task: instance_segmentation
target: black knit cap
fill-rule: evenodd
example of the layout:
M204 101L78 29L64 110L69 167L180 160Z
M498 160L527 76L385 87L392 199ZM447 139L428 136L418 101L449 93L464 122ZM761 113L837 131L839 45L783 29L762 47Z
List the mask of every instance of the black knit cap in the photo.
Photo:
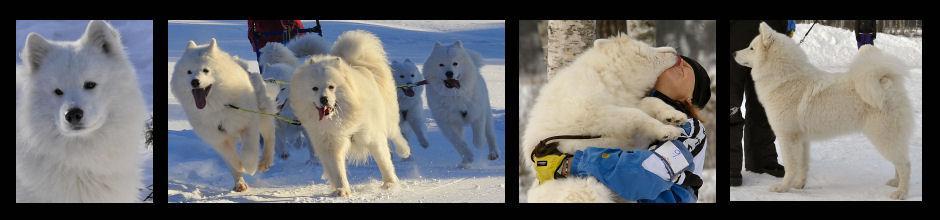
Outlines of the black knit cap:
M710 88L710 79L706 70L698 63L694 60L690 58L685 56L681 56L682 59L691 66L694 72L695 78L695 83L693 93L691 98L692 104L699 108L703 108L708 102L710 98L711 93Z

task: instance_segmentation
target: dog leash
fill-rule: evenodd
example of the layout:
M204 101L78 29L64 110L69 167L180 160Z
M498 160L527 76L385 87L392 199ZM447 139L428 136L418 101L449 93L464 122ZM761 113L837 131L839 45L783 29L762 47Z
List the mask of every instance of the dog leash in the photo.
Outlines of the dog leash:
M808 30L804 35L803 37L798 44L799 45L801 45L812 29L818 21L819 20L814 20L814 22Z
M419 81L416 83L410 83L400 84L396 87L399 88L410 88L424 85L428 84L427 80L421 80L423 81Z
M281 121L294 125L301 125L301 123L297 120L286 118L282 116L275 114L273 114L262 112L240 108L231 104L226 104L226 108L227 107L237 110L253 113L271 116Z

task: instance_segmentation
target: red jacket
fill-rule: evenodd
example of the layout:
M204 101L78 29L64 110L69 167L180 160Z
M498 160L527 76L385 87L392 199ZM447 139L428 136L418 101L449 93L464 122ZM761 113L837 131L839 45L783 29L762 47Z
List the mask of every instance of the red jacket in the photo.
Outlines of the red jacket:
M252 46L254 51L257 53L260 48L264 47L267 42L276 42L283 43L297 35L303 35L298 31L305 28L300 20L248 20L248 37Z

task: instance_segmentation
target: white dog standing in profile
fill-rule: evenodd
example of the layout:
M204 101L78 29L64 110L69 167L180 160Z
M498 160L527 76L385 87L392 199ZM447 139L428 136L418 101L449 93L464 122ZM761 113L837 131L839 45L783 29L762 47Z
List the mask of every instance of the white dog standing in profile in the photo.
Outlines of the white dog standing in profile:
M435 121L443 134L449 141L460 155L462 160L458 167L468 168L475 158L464 137L464 126L469 125L473 132L473 144L478 148L482 148L485 142L489 147L488 160L498 160L498 147L494 129L494 125L486 82L480 72L483 63L480 54L474 51L464 48L462 42L458 41L453 44L446 46L436 43L429 57L423 66L423 73L427 80L427 94L428 104Z
M805 186L809 163L809 142L826 139L847 133L862 132L881 154L895 166L896 174L887 184L898 188L889 197L895 199L904 199L907 194L911 169L908 157L908 148L912 122L911 106L903 82L906 72L898 59L887 55L871 45L862 46L857 56L846 73L828 73L817 68L810 63L804 51L790 38L773 30L766 23L761 23L758 36L750 43L749 47L735 52L735 60L742 65L750 67L756 90L766 111L769 122L779 142L787 171L782 182L771 187L773 192L785 192L792 188L801 188Z
M400 131L398 116L399 107L397 101L392 73L381 41L371 33L359 30L342 33L334 44L331 50L331 55L314 55L296 70L291 81L289 103L309 136L317 157L324 169L324 175L334 189L337 196L345 197L352 194L346 171L346 162L363 163L370 156L374 159L382 175L384 189L397 186L398 179L393 166L390 152L389 141L396 145L396 153L403 158L410 157L410 147Z
M59 42L49 41L35 33L29 33L21 57L25 66L23 94L16 115L16 202L136 202L141 184L140 150L144 143L146 107L140 91L136 74L124 50L119 33L104 21L90 21L83 36L74 42Z

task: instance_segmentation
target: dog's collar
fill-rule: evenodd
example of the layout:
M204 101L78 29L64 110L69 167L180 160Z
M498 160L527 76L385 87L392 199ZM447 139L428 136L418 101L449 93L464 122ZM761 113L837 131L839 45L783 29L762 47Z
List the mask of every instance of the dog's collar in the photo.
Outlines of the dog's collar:
M671 98L660 92L653 88L647 96L649 97L653 97L661 99L663 102L669 105L679 111L684 113L691 118L690 114L691 110L687 109L685 105L678 101L674 100Z

